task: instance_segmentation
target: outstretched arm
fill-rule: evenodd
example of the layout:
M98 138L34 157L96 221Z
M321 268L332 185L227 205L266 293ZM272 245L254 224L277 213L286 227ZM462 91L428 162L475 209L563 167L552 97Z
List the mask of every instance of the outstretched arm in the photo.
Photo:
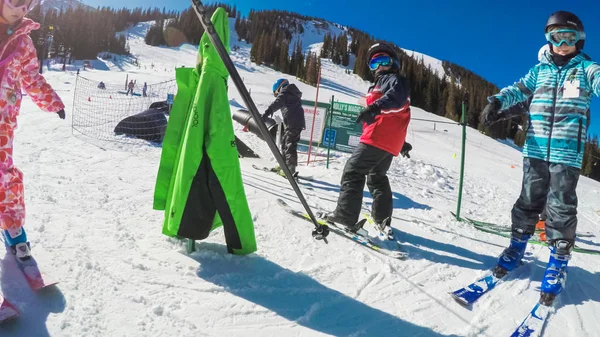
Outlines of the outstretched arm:
M277 96L277 97L270 105L265 112L266 113L262 116L269 116L271 115L278 110L282 108L284 104L283 95L284 94L281 94Z
M21 63L22 69L20 79L22 87L27 93L38 107L44 111L55 113L64 109L64 105L60 98L39 72L39 62L36 53L36 51L31 38L25 38L23 46Z
M533 95L536 86L538 69L537 66L531 69L526 75L517 82L504 88L497 94L490 97L495 97L502 103L501 110L506 109L521 102L525 102Z

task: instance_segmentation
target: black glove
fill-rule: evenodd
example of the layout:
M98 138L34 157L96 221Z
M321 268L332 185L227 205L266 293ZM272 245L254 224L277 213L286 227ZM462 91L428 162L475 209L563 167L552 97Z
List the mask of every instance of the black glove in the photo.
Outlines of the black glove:
M271 114L269 111L265 111L262 116L262 120L265 121L268 119Z
M497 122L505 118L506 118L504 113L500 111L502 104L497 98L493 97L491 102L488 103L481 114L480 121L482 123L487 127L488 127Z
M401 155L406 158L410 158L409 151L413 150L412 149L412 145L407 142L405 142L400 152Z
M58 116L62 119L65 119L65 113L64 109L61 110L57 112Z
M381 111L380 112L380 108L373 104L364 108L360 113L357 119L356 118L356 123L361 123L359 122L363 121L368 125L369 125L375 122L375 116L379 115Z

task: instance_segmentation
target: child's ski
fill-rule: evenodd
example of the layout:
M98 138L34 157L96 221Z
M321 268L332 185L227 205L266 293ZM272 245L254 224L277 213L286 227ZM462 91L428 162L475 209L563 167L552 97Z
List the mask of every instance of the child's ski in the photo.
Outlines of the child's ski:
M19 314L18 310L5 298L1 295L0 296L0 323L2 323L8 320L16 318Z
M374 251L392 258L401 259L407 259L408 253L394 250L389 250L374 243L366 236L361 234L348 231L340 225L322 220L319 220L320 224L328 227L330 231L362 245ZM309 216L304 213L294 209L281 199L277 199L278 204L287 212L297 217L310 222ZM366 218L360 221L366 222Z

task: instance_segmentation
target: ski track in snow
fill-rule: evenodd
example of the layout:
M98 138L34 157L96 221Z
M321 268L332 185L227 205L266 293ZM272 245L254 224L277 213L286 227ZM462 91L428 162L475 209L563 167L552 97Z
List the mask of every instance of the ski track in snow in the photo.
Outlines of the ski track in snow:
M227 254L222 229L215 230L207 239L197 243L198 251L187 256L183 242L161 235L163 213L151 209L161 149L157 147L90 142L71 133L75 71L71 66L65 74L57 66L45 75L67 104L67 121L41 112L25 97L15 140L15 164L24 172L27 215L26 226L34 253L42 269L61 279L58 287L42 294L32 294L7 256L0 266L1 291L22 311L20 319L0 326L0 336L421 336L508 336L539 298L538 290L548 256L548 249L530 244L524 265L469 310L454 302L447 293L485 275L509 240L478 231L467 224L455 221L449 212L456 211L460 165L461 127L454 125L412 120L406 140L413 145L411 159L396 157L388 174L394 193L394 230L410 257L407 261L392 260L331 234L328 244L311 239L311 223L289 216L274 200L281 197L293 207L302 207L286 179L252 168L252 164L270 167L276 164L266 144L234 122L236 135L260 155L262 159L241 159L243 181L255 224L258 252L244 257ZM468 127L462 215L509 226L511 208L520 191L522 162L520 151ZM570 264L568 284L546 326L544 336L593 336L599 328L600 274L596 256L574 253ZM174 67L195 65L197 47L157 48L144 45L142 37L151 24L145 22L130 30L130 46L141 67L134 67L125 59L94 62L96 70L82 71L82 77L122 84L126 77L155 83L174 78ZM297 83L305 99L314 100L316 89L249 60L249 45L239 41L232 29L231 42L241 47L230 55L261 113L273 98L270 85L281 76ZM313 210L332 210L336 204L341 173L348 153L332 159L329 170L322 161L306 166L306 155L301 154L299 171L316 179L299 185ZM357 104L369 84L324 59L319 101L328 101L333 94L340 101ZM598 248L600 183L582 177L579 184L579 231L592 233L592 237L579 238L581 247ZM245 104L230 79L229 92L232 112ZM448 122L443 118L413 107L412 117ZM365 188L364 208L368 211L372 199ZM320 42L315 36L303 36L304 41ZM302 45L317 51L319 45Z

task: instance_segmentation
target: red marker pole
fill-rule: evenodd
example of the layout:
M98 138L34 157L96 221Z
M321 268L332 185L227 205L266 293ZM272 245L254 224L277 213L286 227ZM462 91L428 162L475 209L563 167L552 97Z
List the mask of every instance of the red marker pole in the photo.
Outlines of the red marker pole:
M315 102L313 119L312 123L311 134L309 144L308 155L307 162L307 166L309 165L313 139L315 121L317 117L318 97L320 84L321 74L321 67L319 67L319 71L316 96Z

